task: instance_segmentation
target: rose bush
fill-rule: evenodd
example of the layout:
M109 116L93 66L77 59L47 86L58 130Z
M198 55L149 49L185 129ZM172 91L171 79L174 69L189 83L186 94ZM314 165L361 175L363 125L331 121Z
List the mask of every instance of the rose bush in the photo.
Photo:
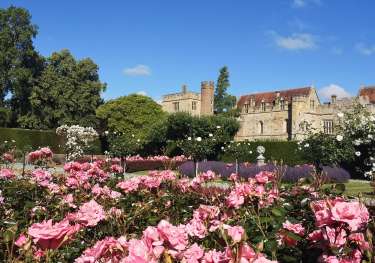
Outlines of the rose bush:
M0 178L0 218L0 252L0 261L17 262L135 262L193 262L212 263L239 262L244 263L277 262L369 262L373 260L374 228L374 214L357 199L341 196L340 187L324 188L299 182L287 185L281 184L281 171L261 171L249 180L232 173L229 181L223 186L220 175L210 171L199 173L195 178L187 178L171 170L153 171L145 176L124 178L117 166L120 161L115 158L86 163L71 162L64 165L64 173L52 172L43 167L27 172L23 176L11 171L16 176L4 176ZM212 183L220 179L221 184Z

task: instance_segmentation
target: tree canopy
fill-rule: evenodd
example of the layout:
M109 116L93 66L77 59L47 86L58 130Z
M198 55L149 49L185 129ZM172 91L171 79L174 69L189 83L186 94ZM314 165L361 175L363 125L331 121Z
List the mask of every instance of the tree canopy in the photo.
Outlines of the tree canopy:
M132 95L124 96L108 101L99 107L96 112L98 118L102 120L109 131L114 132L121 133L129 136L134 134L139 138L143 139L147 137L153 124L163 119L166 114L162 110L161 106L149 97L135 94L130 94Z
M35 86L33 88L30 96L31 112L20 120L21 127L44 129L55 128L63 124L71 125L75 124L83 126L96 126L96 109L102 103L101 94L105 89L107 85L100 82L98 72L98 67L92 60L88 58L80 60L76 60L68 50L63 50L60 52L55 52L47 60L43 71Z
M230 111L235 105L236 101L236 97L231 95L227 93L227 90L230 86L229 77L229 73L228 68L225 66L220 69L220 71L215 91L214 104L214 108L216 113L221 113Z
M37 26L31 23L31 16L26 9L12 6L6 9L0 9L0 113L0 124L11 121L13 126L19 119L30 111L31 107L29 100L31 90L43 67L43 58L34 50L33 39L37 33ZM9 91L12 96L8 102L4 100Z

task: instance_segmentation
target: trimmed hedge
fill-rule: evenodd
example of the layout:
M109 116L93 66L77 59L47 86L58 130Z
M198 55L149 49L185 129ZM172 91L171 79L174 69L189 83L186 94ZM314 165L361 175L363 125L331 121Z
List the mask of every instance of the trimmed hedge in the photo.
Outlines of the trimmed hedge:
M32 130L16 128L0 128L0 139L1 143L4 141L8 141L15 140L17 148L22 148L29 145L32 149L36 149L40 147L49 146L54 153L62 153L63 149L58 145L63 145L64 139L56 134L54 130Z
M0 144L4 141L8 141L15 140L17 148L22 148L26 146L30 146L34 150L38 148L47 146L51 148L54 153L64 153L64 149L60 146L65 144L64 138L56 134L54 130L33 130L17 128L0 128ZM93 144L91 148L88 153L98 154L102 154L102 143L98 138Z
M241 158L240 162L256 162L257 155L259 155L256 150L257 146L261 145L265 147L266 150L264 155L267 161L276 161L280 164L281 160L284 164L292 166L307 163L298 152L298 146L297 142L293 141L253 141L249 142L252 153L248 153ZM224 153L220 156L220 160L224 162L234 162L234 157Z

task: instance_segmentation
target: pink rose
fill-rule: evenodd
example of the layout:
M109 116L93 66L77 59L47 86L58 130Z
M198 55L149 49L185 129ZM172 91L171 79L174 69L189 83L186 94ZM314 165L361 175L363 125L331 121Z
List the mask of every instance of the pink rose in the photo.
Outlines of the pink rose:
M94 246L86 249L80 257L75 260L76 263L85 263L106 262L118 262L126 256L126 252L127 244L126 240L122 237L116 239L112 237L107 237L102 240L96 242Z
M19 247L22 247L25 243L26 245L27 239L27 237L23 234L21 234L15 242L15 245Z
M163 220L158 224L157 228L160 235L162 239L166 241L172 249L174 249L180 251L185 249L188 243L188 236L185 230L185 226L174 226L167 221Z
M5 168L1 169L0 170L0 179L10 179L14 177L15 177L15 176L14 172L11 169Z
M329 246L335 248L339 248L345 245L347 236L346 231L342 228L337 228L337 229L326 226L324 231L322 231L323 235L323 238L329 242Z
M204 223L199 219L195 219L193 218L186 226L185 228L187 233L192 237L204 238L207 234L207 229Z
M355 231L362 227L363 225L368 223L369 219L369 214L367 208L362 204L358 202L337 202L332 208L332 219L336 221L344 222L348 224L351 231Z
M124 191L125 193L129 193L138 190L138 185L139 187L140 180L136 178L133 178L128 180L119 182L116 186L117 187Z
M224 229L226 229L228 234L232 239L234 242L235 243L240 242L242 239L245 232L243 228L240 226L236 226L224 225Z
M224 252L216 251L215 249L213 250L207 251L204 256L202 260L202 263L225 263L229 262L230 259L228 258Z
M226 200L227 205L230 207L239 208L243 203L244 205L244 196L239 192L235 190L232 190Z
M193 245L186 250L183 254L183 258L181 262L184 263L199 263L201 258L203 257L204 253L203 249L198 245L195 242Z
M258 183L262 184L266 184L268 181L268 172L265 172L263 171L255 175L255 178Z
M290 223L287 219L287 221L283 223L283 228L288 230L298 235L303 236L304 234L305 229L304 228L302 225L303 224L297 223L299 224L294 224Z
M64 220L60 222L53 224L52 220L48 220L41 223L35 223L28 228L28 233L33 239L36 244L43 249L56 249L61 246L73 237L75 233L79 231L80 227L79 225L70 225L68 220Z
M68 213L67 217L70 221L74 221L79 223L84 226L95 226L101 221L105 219L105 212L102 206L98 204L95 200L89 200L91 201L87 202L80 206L79 211L75 213L69 214Z

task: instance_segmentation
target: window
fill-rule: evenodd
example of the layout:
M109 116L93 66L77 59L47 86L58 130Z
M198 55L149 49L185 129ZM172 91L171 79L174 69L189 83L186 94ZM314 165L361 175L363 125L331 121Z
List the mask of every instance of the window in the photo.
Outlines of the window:
M244 108L246 113L250 112L249 111L249 104L244 104Z
M263 134L264 130L264 125L262 121L260 121L258 125L259 127L258 126L259 132L259 134Z
M310 100L310 108L313 109L315 108L315 101L314 100Z
M281 110L285 110L285 103L284 99L281 99L280 102L280 108Z
M177 111L175 112L179 111L179 102L173 102L174 111Z
M328 134L332 134L334 130L333 125L333 120L324 120L323 125L323 127L324 133Z
M192 110L196 110L197 108L197 102L196 101L192 101Z
M266 103L265 102L261 102L261 109L262 111L266 111Z

